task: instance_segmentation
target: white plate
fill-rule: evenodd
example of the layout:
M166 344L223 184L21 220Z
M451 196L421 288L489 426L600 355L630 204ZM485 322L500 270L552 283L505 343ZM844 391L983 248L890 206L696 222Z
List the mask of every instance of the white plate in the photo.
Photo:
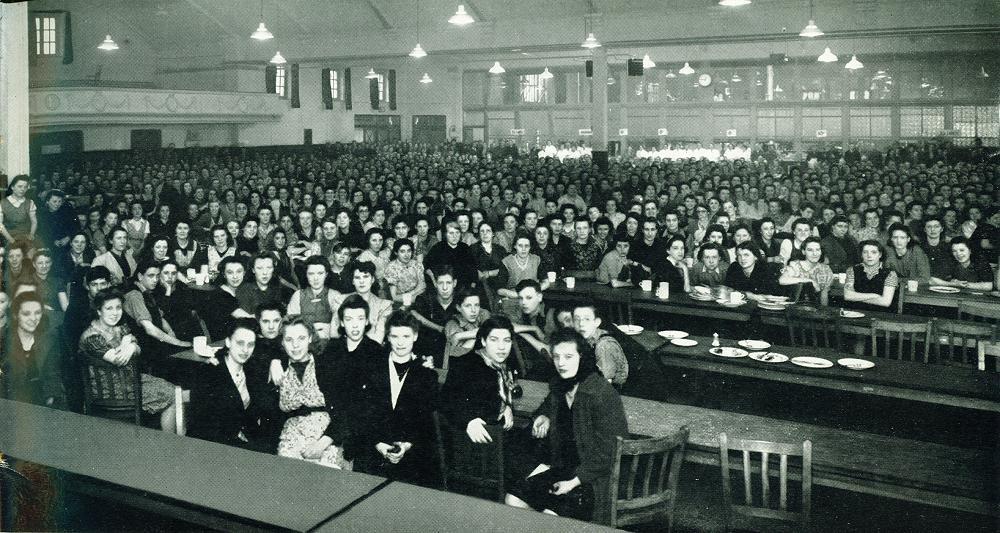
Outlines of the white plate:
M757 306L762 309L769 310L781 311L785 310L788 306L784 304L774 304L763 302L758 302Z
M789 360L788 356L778 353L757 351L759 352L752 352L749 354L749 358L762 362L769 363L782 363Z
M700 301L712 301L714 300L712 296L710 295L705 295L705 296L694 293L690 293L689 296L692 299Z
M204 358L213 358L217 352L221 349L221 346L207 346L204 350L200 349L191 349L197 355Z
M702 296L711 296L711 288L706 286L699 285L692 287L692 294L696 294Z
M846 318L862 318L865 316L862 312L847 310L843 310L840 314L841 317Z
M710 353L721 357L734 358L746 357L749 352L740 348L728 347L714 347L709 350Z
M664 330L658 332L658 335L668 340L685 338L689 336L688 332L676 330Z
M643 327L635 325L617 325L618 329L623 333L627 335L636 335L642 332L644 329Z
M738 345L749 350L757 351L761 350L765 350L772 346L771 344L765 341L761 340L751 340L742 340L737 342Z
M875 363L871 360L854 358L844 358L836 360L838 364L852 370L866 370L874 367Z
M676 338L670 340L670 343L677 346L686 347L696 346L698 343L696 340L684 338Z
M940 293L949 294L959 293L960 289L955 287L945 286L930 286L929 289L931 291Z
M783 303L788 301L789 297L785 296L769 295L765 295L764 298L767 301L771 303Z
M796 365L808 368L829 368L833 366L832 362L826 359L816 357L804 356L791 358L791 362Z
M737 307L745 304L748 300L742 300L737 303L733 303L728 300L717 299L716 302L726 307Z

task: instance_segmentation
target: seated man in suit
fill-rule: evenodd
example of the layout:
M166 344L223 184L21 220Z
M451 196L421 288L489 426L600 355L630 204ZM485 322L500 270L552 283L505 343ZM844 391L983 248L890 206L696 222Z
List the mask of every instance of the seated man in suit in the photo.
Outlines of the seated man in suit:
M413 349L419 330L419 323L409 311L394 311L387 320L386 329L389 351L388 357L368 358L361 379L362 404L354 438L356 449L354 466L358 471L424 485L433 484L437 479L434 457L435 435L433 416L437 393L437 373L426 364L424 359L415 355Z
M253 354L256 342L256 323L250 319L237 319L233 323L225 340L225 347L216 354L216 365L204 367L191 391L190 419L187 435L193 437L266 453L275 453L277 445L277 434L272 431L277 426L271 419L277 415L277 411L271 408L277 404L273 391L269 390L262 373L244 372L244 366Z

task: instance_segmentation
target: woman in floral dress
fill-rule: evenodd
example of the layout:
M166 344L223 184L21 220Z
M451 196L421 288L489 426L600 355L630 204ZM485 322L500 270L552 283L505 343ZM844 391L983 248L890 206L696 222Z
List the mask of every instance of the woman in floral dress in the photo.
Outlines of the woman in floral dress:
M314 336L311 327L300 318L293 318L284 325L282 331L282 345L289 359L289 365L283 377L279 391L279 408L289 416L282 430L278 447L278 455L299 459L338 469L351 469L351 463L345 459L342 446L333 445L330 410L326 396L331 395L328 372L317 372L317 363L309 349Z

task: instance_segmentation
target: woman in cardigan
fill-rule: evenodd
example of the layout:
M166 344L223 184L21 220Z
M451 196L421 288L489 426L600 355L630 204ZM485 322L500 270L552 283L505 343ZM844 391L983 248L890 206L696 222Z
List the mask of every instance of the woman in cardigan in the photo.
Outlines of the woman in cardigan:
M900 278L905 279L915 280L922 284L928 283L931 275L929 259L924 251L914 241L912 232L909 227L901 223L895 223L888 229L889 237L888 245L891 249L885 259L886 266L897 273Z
M28 175L18 175L13 177L7 189L5 197L0 202L0 236L9 243L20 239L33 240L37 229L36 204L26 196L29 188Z
M617 437L628 435L627 421L619 395L597 369L594 352L585 339L573 329L562 329L552 334L551 343L552 356L558 376L550 383L549 395L535 413L531 434L536 438L549 438L549 461L537 466L529 476L511 488L505 499L507 504L517 507L529 507L579 519L607 524L610 518L609 484Z

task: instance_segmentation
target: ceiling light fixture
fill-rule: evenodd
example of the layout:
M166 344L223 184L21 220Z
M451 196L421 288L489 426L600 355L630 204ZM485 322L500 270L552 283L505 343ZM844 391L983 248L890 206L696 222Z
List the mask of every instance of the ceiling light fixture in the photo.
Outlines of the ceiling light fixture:
M549 70L546 66L541 74L539 74L539 78L543 80L545 80L553 78L554 76Z
M665 78L670 79L676 78L676 74L671 69L666 73Z
M780 84L776 84L773 92L776 93L782 93L784 92L782 88L781 89Z
M809 7L809 11L810 13L808 22L804 29L799 33L800 37L813 38L824 35L823 31L819 29L815 22L813 12L813 2L810 0Z
M645 54L642 61L643 63L643 69L652 69L656 67L656 62L652 61L649 55Z
M261 0L260 5L260 20L259 25L256 29L251 36L252 39L260 41L270 40L274 37L272 33L266 28L263 17L263 0Z
M750 0L719 0L718 4L721 6L730 7L738 7L748 5L753 2Z
M985 71L985 67L981 66L980 70L977 74L977 77L983 79L990 78L989 74Z
M377 74L372 67L369 71L365 76L366 79L374 79L378 78L378 74Z
M425 72L422 77L419 81L419 83L426 84L432 83L434 81L429 77L428 73Z
M681 69L677 72L683 75L689 75L694 73L695 71L689 64L687 61Z
M489 68L489 73L495 75L502 74L506 72L505 68L500 65L499 61L495 61L493 65Z
M284 64L286 63L286 59L280 54L280 51L279 51L271 58L270 63L275 64Z
M408 55L414 58L421 58L426 56L427 54L418 42L413 49Z
M856 55L852 55L851 60L845 64L845 68L851 70L856 70L861 69L864 67L863 63L859 61L856 57Z
M582 48L592 49L601 47L602 45L596 38L594 34L591 31L581 45Z
M738 72L734 71L733 76L732 74L731 80L733 83L737 83L742 82L742 78L739 76Z
M109 34L106 37L98 47L101 50L107 51L111 51L118 50L119 46L115 42Z
M459 5L456 13L449 18L448 22L454 25L461 26L465 26L474 23L475 21L466 11L464 5Z
M838 62L838 57L831 51L829 47L826 47L824 51L817 59L817 61L827 63Z

